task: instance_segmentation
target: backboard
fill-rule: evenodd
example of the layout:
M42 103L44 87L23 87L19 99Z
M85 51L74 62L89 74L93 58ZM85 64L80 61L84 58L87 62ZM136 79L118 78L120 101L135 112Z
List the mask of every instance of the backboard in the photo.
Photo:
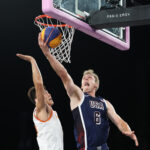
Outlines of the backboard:
M103 9L112 9L110 8L114 6L113 5L110 1L112 0L42 0L42 10L44 14L51 16L56 19L69 25L73 26L74 28L79 30L110 45L121 50L128 50L130 46L130 31L129 27L110 28L108 29L95 29L90 26L86 20L87 18L92 12ZM119 5L123 6L126 5L124 0L119 0Z

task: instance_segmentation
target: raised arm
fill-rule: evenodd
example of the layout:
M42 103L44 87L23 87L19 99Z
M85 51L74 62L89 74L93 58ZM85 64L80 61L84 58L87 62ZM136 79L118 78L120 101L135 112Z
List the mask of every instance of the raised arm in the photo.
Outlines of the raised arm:
M35 87L36 93L37 102L36 103L36 108L39 112L40 111L44 108L46 107L44 100L44 90L43 81L40 71L36 62L34 58L30 56L27 55L17 54L18 57L22 59L31 63L32 70L33 82Z
M140 145L138 143L138 141L136 135L135 135L133 130L132 132L129 126L116 112L114 108L110 102L106 101L107 107L107 113L108 117L118 128L122 133L123 134L130 137L133 141L134 140L136 146Z
M48 47L47 48L46 42L45 44L41 38L41 34L40 32L38 39L39 45L43 53L48 60L51 66L59 77L60 77L63 83L69 97L70 97L71 101L73 100L73 101L78 103L78 101L80 101L83 95L83 93L79 87L75 85L71 77L68 73L67 71L61 63L55 59L55 57L51 55L51 54Z

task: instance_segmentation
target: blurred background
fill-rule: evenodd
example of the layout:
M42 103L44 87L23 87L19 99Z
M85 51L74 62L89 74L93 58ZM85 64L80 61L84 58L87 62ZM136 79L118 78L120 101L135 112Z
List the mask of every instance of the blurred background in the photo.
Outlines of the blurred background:
M45 85L52 95L55 103L54 108L57 111L63 127L64 133L64 150L76 150L75 140L73 134L73 120L69 105L70 101L59 78L49 65L48 61L44 57L38 45L37 39L39 31L38 27L34 25L34 18L42 13L41 10L41 0L34 0L30 1L22 0L12 0L14 1L2 0L0 7L1 12L0 35L1 46L0 57L0 62L1 78L0 83L1 87L0 114L1 118L0 125L1 132L0 149L5 150L13 149L18 150L38 150L36 139L36 133L32 119L32 115L34 107L27 97L27 91L33 84L32 80L31 67L29 63L23 61L16 57L16 53L19 53L31 55L36 59L42 74ZM71 51L71 64L67 64L63 63L72 77L75 83L80 86L82 74L85 69L93 69L99 75L101 83L97 95L100 95L111 102L120 116L129 124L132 130L134 130L139 140L140 148L136 148L133 141L121 134L117 128L110 122L111 128L108 143L110 150L149 150L150 148L149 144L150 134L149 122L150 92L150 48L149 44L150 26L140 26L136 27L131 27L131 47L129 51L121 51L106 44L81 32L76 30Z

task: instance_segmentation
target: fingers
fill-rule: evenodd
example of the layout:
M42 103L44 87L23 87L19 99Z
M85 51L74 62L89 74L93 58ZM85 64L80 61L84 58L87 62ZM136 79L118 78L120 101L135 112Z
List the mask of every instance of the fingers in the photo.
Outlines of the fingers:
M21 55L17 53L16 56L19 57Z
M22 59L26 56L18 53L17 52L16 56Z
M136 146L140 146L139 145L137 138L135 134L135 131L129 131L122 133L125 134L127 136L128 136L133 140L134 140Z
M41 33L41 31L38 36L39 46L42 47L47 47L47 45L50 35L49 36L45 42L44 41L42 38Z
M38 36L38 40L40 43L41 39L41 31Z
M135 145L138 146L139 146L138 140L136 139L135 141Z
M41 36L41 31L38 36L39 47L40 46L42 49L45 45L45 44Z
M138 146L139 144L137 139L135 135L134 136L132 139L134 140L135 144L135 146Z
M135 145L138 146L139 144L137 138L135 134L133 134L133 140L135 141Z
M132 134L136 133L134 132L136 131L132 131Z
M43 39L42 40L41 31L38 36L38 43L44 55L46 55L50 52L48 47L47 44L48 40L47 42L47 39L45 43ZM49 38L48 37L48 39L49 39Z
M18 53L15 55L19 57L21 55L23 55Z
M133 139L135 143L135 146L139 146L139 145L136 135L134 133L134 131L133 131L130 137L132 138L130 139Z
M20 54L16 54L16 56L26 61L30 61L29 62L33 59L35 59L33 57L26 55Z

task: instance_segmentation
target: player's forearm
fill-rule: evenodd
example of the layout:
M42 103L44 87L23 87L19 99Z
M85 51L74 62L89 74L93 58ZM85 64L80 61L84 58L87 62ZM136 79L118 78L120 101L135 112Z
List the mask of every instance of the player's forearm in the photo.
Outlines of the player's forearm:
M63 78L64 79L67 75L68 74L67 71L61 63L57 60L56 59L54 56L52 56L50 52L45 55L49 62L51 66L59 77L62 79Z
M37 61L33 60L31 61L32 71L33 81L35 86L38 84L36 83L40 83L43 84L43 80L40 72L36 62Z
M131 130L129 126L125 121L121 120L118 126L119 130L123 133L128 131L132 131Z

